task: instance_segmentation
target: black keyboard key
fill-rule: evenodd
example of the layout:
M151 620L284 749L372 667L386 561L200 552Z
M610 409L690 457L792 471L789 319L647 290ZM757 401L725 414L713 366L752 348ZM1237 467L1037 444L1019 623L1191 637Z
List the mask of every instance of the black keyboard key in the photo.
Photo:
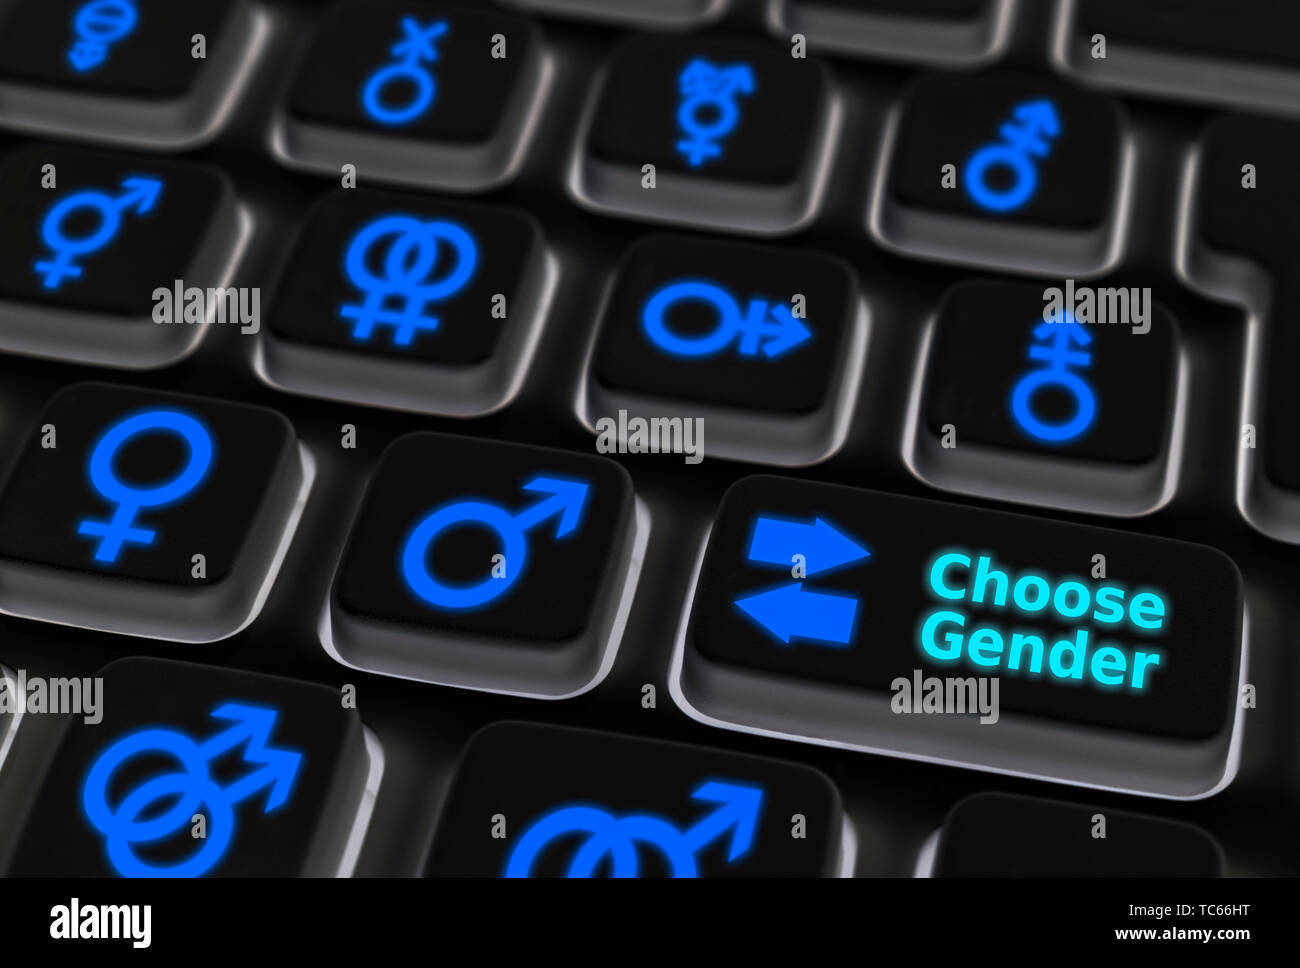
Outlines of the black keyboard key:
M570 173L569 190L579 202L600 212L651 221L696 225L762 235L786 234L798 230L815 216L822 196L829 161L838 135L840 107L826 68L813 58L795 59L783 48L740 41L645 37L628 40L614 52L590 99Z
M613 23L639 29L679 29L701 26L722 16L727 10L732 0L501 0L503 5L535 13Z
M1050 301L1043 286L987 281L968 281L949 290L927 335L918 374L917 399L905 438L905 460L918 476L935 486L992 498L1127 516L1153 511L1173 497L1182 432L1179 399L1187 393L1175 321L1146 291L1120 285L1095 287L1069 280L1054 286Z
M922 858L921 876L956 877L1215 877L1224 875L1224 858L1220 846L1208 833L1191 824L1125 811L1033 797L982 792L966 798L952 808L938 834L932 855Z
M821 772L793 763L699 747L567 727L511 722L486 727L469 741L444 804L425 872L433 876L577 877L834 876L852 872L852 837L836 789Z
M1279 540L1300 544L1300 462L1290 430L1300 421L1300 389L1293 375L1300 362L1300 333L1287 317L1297 297L1292 255L1300 244L1300 201L1294 192L1294 174L1300 167L1300 123L1233 117L1214 122L1202 138L1186 171L1176 264L1180 274L1193 287L1210 296L1243 305L1247 313L1246 386L1241 417L1242 437L1238 446L1237 503L1251 525Z
M913 82L892 117L881 148L879 169L868 216L869 228L880 243L898 251L928 259L1047 275L1094 275L1106 271L1120 260L1128 218L1133 155L1117 105L1102 96L1072 87L1052 77L1013 73L994 73L974 76L924 75Z
M261 608L295 528L312 476L310 460L297 444L292 426L275 411L240 403L106 384L76 384L58 393L45 408L0 491L0 610L10 614L85 628L187 642L208 642L228 637L246 626Z
M649 532L649 515L638 507L628 474L608 459L541 448L432 433L415 433L399 438L385 452L371 482L336 573L321 632L326 651L346 664L373 672L467 688L546 698L562 698L591 689L609 670L623 630Z
M1243 0L1226 5L1220 0L1065 0L1058 8L1053 54L1056 63L1092 85L1180 100L1204 101L1294 114L1300 99L1300 49L1294 39L1300 30L1300 9L1290 0ZM1098 38L1105 37L1104 56Z
M828 457L841 446L857 393L866 347L867 313L850 266L834 257L803 251L662 235L639 239L624 258L604 308L579 413L584 422L607 441L627 444L629 421L661 417L701 420L708 433L702 455L785 465L810 464Z
M459 416L481 415L504 406L517 393L538 340L557 274L535 219L517 210L458 203L420 197L358 190L326 195L309 212L275 294L268 325L259 338L254 367L267 382L294 392L391 408Z
M214 321L242 325L242 317L230 318L227 300L210 300L203 322L184 318L185 303L175 306L174 288L218 289L227 286L251 228L223 174L203 166L31 144L6 155L0 163L0 350L67 361L134 369L168 366L195 349ZM56 188L41 187L51 165Z
M750 477L729 489L713 525L674 661L673 694L693 716L710 724L819 743L1163 797L1197 798L1223 788L1235 773L1236 692L1244 655L1242 582L1232 561L1212 547L844 487L771 477ZM924 716L936 688L968 703L957 714Z
M23 131L162 150L190 149L215 137L239 99L269 37L268 19L245 0L13 0L0 11L0 125Z
M842 54L946 67L983 65L1000 56L1009 38L1016 0L772 0L769 6L769 28L782 39L800 32L814 48Z
M338 177L342 165L355 165L358 181L374 180L465 192L490 190L513 177L521 163L553 73L535 27L526 20L483 4L353 0L336 5L327 13L294 78L276 120L271 144L279 157L289 165Z
M237 876L347 876L355 862L382 774L382 751L353 708L345 708L336 690L320 685L248 672L156 659L128 658L102 668L101 722L87 723L81 715L71 719L37 789L8 875L160 877Z

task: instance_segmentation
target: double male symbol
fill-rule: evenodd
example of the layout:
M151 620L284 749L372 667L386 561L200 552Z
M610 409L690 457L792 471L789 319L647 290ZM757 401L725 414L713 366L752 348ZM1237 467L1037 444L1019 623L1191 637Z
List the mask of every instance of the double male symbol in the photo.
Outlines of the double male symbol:
M443 610L465 610L486 605L507 591L524 572L529 556L527 533L551 518L558 518L554 536L559 541L578 529L591 486L586 482L539 475L521 485L524 491L545 494L544 499L514 514L496 504L480 500L461 500L441 507L419 521L404 543L400 559L400 568L410 590L427 604ZM434 576L427 564L429 548L446 530L472 524L496 533L506 569L500 577L490 575L470 585L452 585Z
M96 190L83 190L68 196L54 205L44 218L41 231L43 240L51 251L52 256L37 261L34 267L47 289L58 289L65 278L79 278L84 270L76 262L77 258L99 250L113 239L120 230L124 213L131 211L144 216L154 209L163 187L162 181L154 177L133 176L123 179L121 193L115 196ZM72 217L83 216L87 211L98 218L94 231L80 237L69 237L64 226Z
M393 326L392 341L395 346L410 346L420 331L435 332L440 322L437 316L425 315L426 305L457 293L472 277L478 265L478 247L472 235L460 225L446 220L421 220L408 214L382 216L363 227L351 241L345 258L344 269L349 281L366 295L363 302L345 304L338 310L341 317L352 322L352 337L360 342L370 340L377 326ZM382 276L371 270L372 251L382 244L387 246L381 264ZM442 253L451 252L450 265L439 278L433 274L446 260ZM390 300L398 300L399 309L387 309Z
M425 65L435 62L439 56L435 42L449 31L449 23L443 19L424 26L412 17L404 17L401 21L402 38L390 49L395 61L379 68L370 75L362 90L362 104L368 115L378 123L394 126L408 124L423 115L432 105L436 96L436 82ZM382 96L385 89L395 82L409 86L411 90L409 101L399 106L391 106L385 103Z
M765 792L757 787L715 780L701 783L691 794L693 800L716 804L717 808L688 827L680 827L658 817L645 814L615 815L600 808L578 805L560 808L542 816L523 833L507 859L504 877L513 878L529 877L537 857L555 841L584 834L566 870L567 878L593 877L605 863L610 877L632 878L640 876L639 844L653 848L663 857L672 876L682 878L698 877L698 852L730 833L727 862L735 863L753 847Z
M82 803L87 820L103 835L108 860L122 877L198 877L211 870L224 856L234 838L236 806L265 789L265 813L272 812L287 803L303 761L302 753L267 746L278 716L276 710L228 701L210 712L213 719L234 724L200 743L178 729L146 728L123 737L103 751L88 771L82 790ZM169 865L152 863L137 856L137 847L168 839L187 828L200 811L207 821L206 835L198 849L187 858ZM136 785L115 805L108 800L113 778L126 763L142 756L156 757L160 754L175 761L180 769L156 775ZM211 776L210 763L240 746L246 746L242 758L257 769L223 788Z

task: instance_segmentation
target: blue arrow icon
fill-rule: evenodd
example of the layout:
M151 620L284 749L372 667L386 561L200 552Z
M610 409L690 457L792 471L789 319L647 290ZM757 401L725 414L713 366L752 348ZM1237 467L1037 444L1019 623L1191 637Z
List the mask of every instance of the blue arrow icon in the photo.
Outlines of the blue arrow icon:
M796 553L805 558L805 575L810 576L842 567L862 560L870 556L870 551L820 517L815 518L811 523L767 516L756 517L747 557L749 561L789 568Z
M852 642L859 600L851 596L810 591L797 581L779 587L738 599L734 603L744 614L784 645L789 645L795 638L832 646L847 646Z
M302 758L301 754L268 747L278 714L275 710L230 702L217 708L210 714L212 718L233 723L231 727L215 735L199 746L202 755L209 760L246 743L243 758L246 763L263 767L225 788L226 798L232 803L238 803L263 789L268 789L265 811L270 812L287 801Z

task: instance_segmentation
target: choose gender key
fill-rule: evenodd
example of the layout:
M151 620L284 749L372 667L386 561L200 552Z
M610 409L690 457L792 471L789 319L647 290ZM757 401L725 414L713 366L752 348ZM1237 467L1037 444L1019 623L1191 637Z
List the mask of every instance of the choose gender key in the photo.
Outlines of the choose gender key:
M211 641L230 636L252 620L264 599L295 526L312 472L287 420L270 410L222 401L101 384L79 384L64 390L50 402L0 493L0 610L21 616L99 630L193 642Z

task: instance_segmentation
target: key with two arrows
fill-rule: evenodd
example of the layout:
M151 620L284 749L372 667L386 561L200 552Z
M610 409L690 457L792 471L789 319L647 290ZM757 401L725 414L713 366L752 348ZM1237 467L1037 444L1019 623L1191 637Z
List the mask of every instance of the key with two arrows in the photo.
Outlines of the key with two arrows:
M519 877L595 877L832 876L852 871L853 844L836 789L821 772L793 763L699 747L572 728L514 722L490 725L472 738L463 755L445 804L426 866L426 874Z
M248 876L330 876L351 874L382 773L382 757L354 708L346 708L332 688L282 678L165 660L133 658L115 662L101 670L100 722L72 719L35 795L9 874L150 877Z
M1236 766L1231 752L1240 717L1236 694L1243 661L1244 613L1240 573L1227 557L1207 546L826 484L771 477L748 477L727 491L707 540L692 598L683 619L670 681L674 697L691 716L713 725L811 742L1173 798L1203 797L1229 783Z

